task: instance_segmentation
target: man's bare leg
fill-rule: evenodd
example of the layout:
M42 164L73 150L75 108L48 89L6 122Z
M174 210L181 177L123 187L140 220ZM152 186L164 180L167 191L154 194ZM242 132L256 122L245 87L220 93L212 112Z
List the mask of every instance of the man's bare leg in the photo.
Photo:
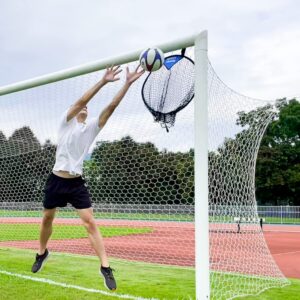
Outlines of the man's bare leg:
M102 236L97 226L93 216L93 210L92 208L89 208L85 209L77 209L77 211L88 233L88 235L91 245L95 251L100 260L102 266L105 267L109 267L109 264L106 252L104 246L104 244Z
M47 247L47 244L50 237L52 233L52 224L55 216L56 210L56 208L52 209L44 209L43 213L43 217L40 229L40 245L38 254L40 255L44 254Z
M31 270L34 274L42 270L43 266L47 260L49 256L49 251L46 251L48 241L52 233L52 225L55 215L56 210L55 208L53 209L44 209L43 213L43 217L40 229L40 237L39 241L40 243L39 250L34 263Z

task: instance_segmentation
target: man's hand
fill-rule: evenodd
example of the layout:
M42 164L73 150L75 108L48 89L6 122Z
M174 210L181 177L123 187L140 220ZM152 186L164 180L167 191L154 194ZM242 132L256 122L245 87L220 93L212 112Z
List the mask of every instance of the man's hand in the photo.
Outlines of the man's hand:
M102 111L99 117L99 128L103 128L107 121L110 117L116 108L124 97L133 82L134 82L140 77L144 74L144 70L139 71L139 65L135 70L134 72L130 72L128 66L126 69L126 81L124 85L119 91L113 99L111 103ZM116 71L117 70L116 68L115 73L120 71Z
M126 69L126 82L129 86L130 85L143 75L145 73L145 69L144 71L143 69L139 71L140 65L138 65L138 66L135 70L134 72L130 72L128 66Z
M109 82L113 82L118 80L121 78L116 76L123 71L120 69L119 71L120 66L115 66L117 67L112 66L112 67L106 69L106 71L102 79L105 84Z

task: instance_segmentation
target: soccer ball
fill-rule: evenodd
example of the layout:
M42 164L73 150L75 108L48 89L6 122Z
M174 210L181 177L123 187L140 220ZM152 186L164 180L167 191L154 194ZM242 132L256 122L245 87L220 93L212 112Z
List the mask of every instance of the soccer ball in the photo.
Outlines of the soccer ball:
M156 71L160 69L164 62L164 55L162 51L158 48L148 48L141 53L140 56L139 60L142 68L147 71L151 72Z

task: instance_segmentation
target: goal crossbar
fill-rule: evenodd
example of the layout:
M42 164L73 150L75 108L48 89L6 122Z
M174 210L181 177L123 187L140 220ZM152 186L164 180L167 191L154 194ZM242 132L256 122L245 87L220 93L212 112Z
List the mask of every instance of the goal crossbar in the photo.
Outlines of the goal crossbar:
M112 65L120 65L132 62L138 60L140 54L146 47L142 49L130 52L124 54L95 61L84 64L74 67L51 73L15 83L0 87L0 96L20 91L63 80L86 74L104 69ZM196 38L204 34L206 32L202 32L199 34L195 34L185 38L178 39L165 43L156 46L164 52L169 52L177 50L183 48L194 46Z

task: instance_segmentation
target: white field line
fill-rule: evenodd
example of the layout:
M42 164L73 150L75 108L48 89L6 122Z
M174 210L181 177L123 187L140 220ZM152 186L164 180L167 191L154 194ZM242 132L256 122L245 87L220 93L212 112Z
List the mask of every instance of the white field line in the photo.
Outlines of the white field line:
M298 251L285 252L274 254L271 255L275 256L284 255L289 254L293 254L300 253L300 250Z
M75 289L78 290L92 293L96 293L101 294L107 296L114 297L122 299L141 300L157 300L159 299L151 298L146 298L123 294L112 293L100 290L82 287L80 286L63 283L58 282L51 280L43 278L35 277L14 273L9 272L4 270L0 270L0 274L2 274L27 280L38 282L46 283L46 284L58 286L65 288Z

